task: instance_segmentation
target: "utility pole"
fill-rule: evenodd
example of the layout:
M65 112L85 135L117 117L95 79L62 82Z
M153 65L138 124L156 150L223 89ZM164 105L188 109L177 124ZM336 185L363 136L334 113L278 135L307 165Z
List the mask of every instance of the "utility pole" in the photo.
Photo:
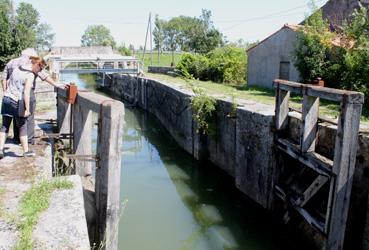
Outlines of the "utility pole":
M152 67L153 63L153 52L152 48L153 50L152 45L152 25L151 16L151 12L150 15L149 19L150 29L150 62Z
M144 47L143 56L142 60L144 64L144 60L146 51L147 40L149 29L151 26L151 13L150 11L149 16L147 27L145 39L145 43Z

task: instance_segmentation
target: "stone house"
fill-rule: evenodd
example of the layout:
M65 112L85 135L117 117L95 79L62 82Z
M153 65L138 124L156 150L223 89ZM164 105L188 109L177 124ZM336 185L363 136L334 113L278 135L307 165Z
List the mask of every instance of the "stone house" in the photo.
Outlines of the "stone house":
M272 88L273 80L277 78L293 81L299 81L300 79L298 70L294 65L294 55L295 43L297 39L297 30L299 25L286 24L282 28L253 47L247 50L248 58L248 64L247 77L249 86L258 86ZM333 30L343 24L344 20L348 19L353 11L361 5L365 7L369 5L369 0L329 0L322 8L324 18L328 20Z
M297 69L294 65L294 57L293 55L297 38L297 30L299 26L286 24L279 30L256 45L247 50L248 58L248 86L258 86L272 88L273 80L277 78L293 81L299 81L299 73Z

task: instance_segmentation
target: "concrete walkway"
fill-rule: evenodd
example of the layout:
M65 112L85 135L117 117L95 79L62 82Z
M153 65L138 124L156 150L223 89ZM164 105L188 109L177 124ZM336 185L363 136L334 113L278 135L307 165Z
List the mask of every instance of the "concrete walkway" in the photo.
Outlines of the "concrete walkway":
M45 119L55 119L55 112L47 112L43 109L42 113L36 114L36 144L29 147L36 153L36 157L32 158L23 158L21 146L13 144L11 139L8 139L5 148L5 156L0 162L0 250L6 250L13 249L19 239L19 232L17 228L17 221L21 220L19 213L19 207L20 201L27 190L31 187L33 182L43 179L52 179L52 152L51 145L48 139L43 137L50 128L50 124L45 123ZM51 198L49 208L40 215L38 219L38 223L34 229L33 233L34 249L90 249L85 215L81 181L79 177L75 176L66 178L73 183L73 188L68 190L58 190L53 192Z

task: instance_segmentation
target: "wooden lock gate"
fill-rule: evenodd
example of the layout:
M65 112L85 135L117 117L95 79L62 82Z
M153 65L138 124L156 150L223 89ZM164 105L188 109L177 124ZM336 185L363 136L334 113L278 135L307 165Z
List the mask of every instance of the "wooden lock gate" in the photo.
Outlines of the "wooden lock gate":
M343 248L344 239L356 158L358 134L364 94L357 92L340 90L280 80L275 80L274 85L276 92L275 122L276 130L276 143L278 150L298 161L303 167L300 175L305 168L316 174L314 180L302 190L298 190L296 195L291 195L287 189L292 188L291 179L284 187L275 186L276 195L294 208L310 225L320 232L324 239L323 249L335 250ZM340 106L340 113L338 119L333 160L326 157L316 152L318 126L319 120L319 105L320 99L338 102ZM293 142L286 132L289 124L289 101L291 93L303 95L301 124L300 131L300 140L298 144ZM319 219L305 207L326 183L329 183L325 211L323 219ZM298 174L292 178L298 179Z

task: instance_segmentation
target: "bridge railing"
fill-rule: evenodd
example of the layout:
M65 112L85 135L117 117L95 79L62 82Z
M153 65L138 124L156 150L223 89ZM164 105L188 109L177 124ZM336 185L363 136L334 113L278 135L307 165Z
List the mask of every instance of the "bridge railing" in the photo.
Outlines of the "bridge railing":
M92 163L87 160L92 160L96 162L95 183L95 200L97 212L95 239L97 243L102 242L101 246L105 249L117 249L117 227L119 219L120 197L121 149L124 107L123 103L95 93L81 90L77 95L74 104L68 103L68 94L67 90L61 88L57 88L57 121L60 134L69 134L72 139L72 147L73 151L70 157L76 161L76 173L81 176L88 176L92 174ZM92 120L93 113L97 113L98 119L97 124L98 128L96 148L96 154L92 154L93 118Z
M53 58L50 66L51 70L54 74L67 73L71 73L75 72L80 73L112 73L135 74L139 74L143 72L143 65L141 61L135 58L123 59L106 59L92 58L88 59L78 58Z

